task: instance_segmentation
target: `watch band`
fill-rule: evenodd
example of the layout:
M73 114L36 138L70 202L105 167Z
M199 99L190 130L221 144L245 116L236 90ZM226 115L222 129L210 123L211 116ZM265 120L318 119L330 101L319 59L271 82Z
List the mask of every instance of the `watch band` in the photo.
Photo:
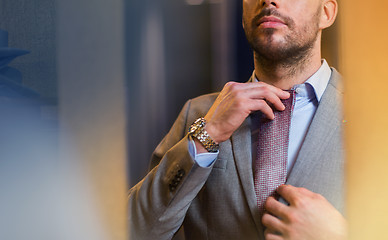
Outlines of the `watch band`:
M218 144L212 139L211 138L205 129L206 122L205 118L201 117L203 118L198 118L190 127L189 131L189 135L196 138L205 148L208 152L217 152L219 148L219 144Z

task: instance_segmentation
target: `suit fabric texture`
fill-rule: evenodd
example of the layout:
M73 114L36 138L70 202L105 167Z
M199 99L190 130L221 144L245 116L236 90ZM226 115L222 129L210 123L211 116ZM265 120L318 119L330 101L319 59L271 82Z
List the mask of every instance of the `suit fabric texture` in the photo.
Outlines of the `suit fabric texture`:
M183 225L186 239L191 240L209 240L264 239L260 216L256 201L252 164L250 117L234 132L230 139L220 144L219 154L215 162L207 168L200 167L194 160L188 151L189 141L187 134L189 126L198 118L205 116L218 94L207 94L191 100L186 103L174 124L169 132L155 150L151 160L151 170L145 178L130 190L128 203L130 240L155 239L171 239ZM342 89L341 78L336 70L332 68L332 74L326 89L319 104L295 163L288 176L286 183L297 187L303 187L322 195L343 214L344 210L343 188L344 182L344 156L342 138Z

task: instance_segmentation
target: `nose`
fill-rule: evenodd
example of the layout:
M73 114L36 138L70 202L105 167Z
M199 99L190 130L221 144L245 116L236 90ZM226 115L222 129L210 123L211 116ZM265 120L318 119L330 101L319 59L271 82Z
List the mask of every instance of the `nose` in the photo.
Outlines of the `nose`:
M274 7L278 7L278 1L276 0L261 0L261 3L262 7L268 7L272 6Z

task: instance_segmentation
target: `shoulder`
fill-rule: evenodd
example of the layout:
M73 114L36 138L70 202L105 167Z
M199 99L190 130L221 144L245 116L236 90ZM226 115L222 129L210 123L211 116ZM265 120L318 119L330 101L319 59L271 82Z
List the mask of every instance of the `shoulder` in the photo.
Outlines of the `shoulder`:
M219 94L219 92L215 93L212 93L199 96L190 100L191 102L192 107L207 108L209 109L216 99Z
M192 122L196 119L200 117L204 117L216 99L219 93L210 93L212 94L207 94L196 97L187 101L182 111L186 117L186 121L191 123Z
M329 82L329 84L333 86L336 90L342 94L343 92L343 84L342 75L333 67L331 67L332 74L331 75Z

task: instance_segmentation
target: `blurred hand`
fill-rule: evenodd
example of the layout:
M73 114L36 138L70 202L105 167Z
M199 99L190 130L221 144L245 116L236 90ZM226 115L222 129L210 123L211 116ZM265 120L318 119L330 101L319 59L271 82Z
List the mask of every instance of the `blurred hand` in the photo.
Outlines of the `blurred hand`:
M304 188L299 188L288 185L283 185L278 188L277 192L291 205L287 206L272 197L268 198L265 204L265 208L268 212L263 215L262 220L263 225L267 228L265 231L265 240L343 240L347 239L347 224L344 218L323 196L310 191Z
M261 111L267 118L272 119L274 118L273 108L280 111L286 109L280 99L287 99L290 95L289 93L273 86L262 82L248 83L244 83L228 82L225 86L208 112L205 117L207 122L206 129L212 139L218 143L222 142L230 138L233 133L243 122L247 118L249 114L255 111Z

